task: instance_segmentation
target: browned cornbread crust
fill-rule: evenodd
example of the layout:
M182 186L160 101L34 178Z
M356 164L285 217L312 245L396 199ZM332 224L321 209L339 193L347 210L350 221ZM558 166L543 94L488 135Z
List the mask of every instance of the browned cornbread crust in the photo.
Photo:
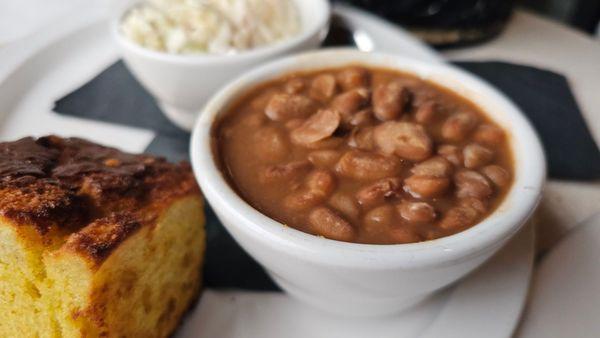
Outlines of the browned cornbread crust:
M166 337L174 331L184 312L196 298L200 289L205 240L202 198L188 163L173 164L152 156L129 154L80 139L49 136L37 139L25 138L12 142L0 143L0 336L64 338L75 337Z
M66 247L85 255L97 265L121 242L142 226L153 224L163 206L173 199L199 192L188 163L170 164L163 159L145 155L128 154L115 149L98 145L82 139L48 136L35 140L29 137L12 142L0 143L0 215L17 223L35 227L39 235L45 235L53 228L70 235Z

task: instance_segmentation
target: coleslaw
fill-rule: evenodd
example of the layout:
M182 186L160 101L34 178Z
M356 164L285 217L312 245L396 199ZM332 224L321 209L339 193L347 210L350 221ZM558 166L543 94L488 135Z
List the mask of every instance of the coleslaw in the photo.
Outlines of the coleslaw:
M209 53L218 54L233 54L271 44L290 38L298 34L301 28L299 16L297 9L291 0L149 0L131 9L124 17L121 24L121 33L130 40L146 48L154 50L177 54Z

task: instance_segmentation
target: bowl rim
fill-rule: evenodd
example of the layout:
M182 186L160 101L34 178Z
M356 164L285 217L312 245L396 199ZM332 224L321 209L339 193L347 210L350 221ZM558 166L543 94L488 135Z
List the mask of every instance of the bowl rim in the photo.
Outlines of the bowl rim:
M491 248L498 248L517 232L532 214L540 200L546 174L545 156L538 136L522 112L504 95L487 83L475 76L448 64L429 63L396 55L380 53L367 53L345 48L334 48L295 55L267 63L242 75L220 90L206 105L196 122L190 142L190 155L194 173L205 196L217 213L231 218L236 222L223 222L230 232L242 232L260 243L277 251L283 251L297 258L331 266L343 266L362 269L374 269L400 267L405 269L444 265L450 262L460 262ZM399 70L421 76L428 74L436 79L427 78L432 82L457 92L440 82L442 77L473 90L490 102L490 106L480 108L493 120L498 121L490 112L492 104L499 105L496 110L503 109L510 118L511 147L513 151L515 167L515 177L513 185L500 206L482 221L468 229L453 235L433 240L415 243L386 245L350 243L332 240L308 234L282 224L261 213L246 202L230 187L217 165L213 155L212 138L213 125L219 115L249 89L261 83L297 71L316 70L350 64L355 64Z
M147 58L159 61L195 65L195 64L216 63L235 63L264 58L274 55L280 54L288 50L293 49L308 40L315 35L322 34L324 39L326 30L328 27L332 9L331 4L326 0L312 0L315 4L316 8L314 12L317 18L312 25L305 27L303 26L300 33L290 38L271 44L252 49L242 51L235 54L216 54L212 53L180 54L171 53L153 50L142 46L130 40L121 33L120 28L121 23L125 15L136 6L140 6L143 0L131 0L119 7L112 16L110 23L110 31L116 41L123 47ZM297 4L306 0L292 0Z

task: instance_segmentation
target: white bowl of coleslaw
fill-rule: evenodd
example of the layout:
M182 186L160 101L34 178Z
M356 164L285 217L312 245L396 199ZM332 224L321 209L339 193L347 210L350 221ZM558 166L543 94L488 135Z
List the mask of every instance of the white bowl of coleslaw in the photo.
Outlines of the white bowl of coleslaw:
M159 0L141 1L129 1L118 10L111 24L112 33L121 49L123 58L129 69L143 86L152 94L167 117L181 129L191 130L198 113L211 96L221 87L240 74L260 64L281 56L317 48L327 33L331 9L328 0ZM294 25L294 19L297 23L296 31ZM208 7L212 2L216 6Z

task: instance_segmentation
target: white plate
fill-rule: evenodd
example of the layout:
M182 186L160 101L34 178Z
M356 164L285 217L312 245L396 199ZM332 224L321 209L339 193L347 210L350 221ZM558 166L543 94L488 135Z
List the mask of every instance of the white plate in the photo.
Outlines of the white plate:
M579 338L600 336L600 322L599 318L600 300L600 294L597 289L600 284L600 220L600 214L597 214L579 226L574 232L560 242L541 262L534 276L531 299L527 313L526 319L519 331L522 338L552 337L575 337Z
M527 226L506 248L483 267L451 289L443 291L426 302L400 315L381 319L362 320L332 317L300 305L283 294L206 290L199 305L187 318L177 337L291 337L346 337L481 337L483 331L486 337L506 338L511 335L519 319L527 292L533 261L534 232ZM58 115L52 112L53 102L88 81L118 58L117 50L110 38L104 9L89 7L54 24L45 31L10 45L0 51L0 140L9 140L29 135L53 134L83 137L132 152L141 152L155 136L151 131ZM406 55L433 62L441 62L439 56L403 31L371 15L350 8L338 6L335 10L357 31L355 38L361 43L361 47Z

